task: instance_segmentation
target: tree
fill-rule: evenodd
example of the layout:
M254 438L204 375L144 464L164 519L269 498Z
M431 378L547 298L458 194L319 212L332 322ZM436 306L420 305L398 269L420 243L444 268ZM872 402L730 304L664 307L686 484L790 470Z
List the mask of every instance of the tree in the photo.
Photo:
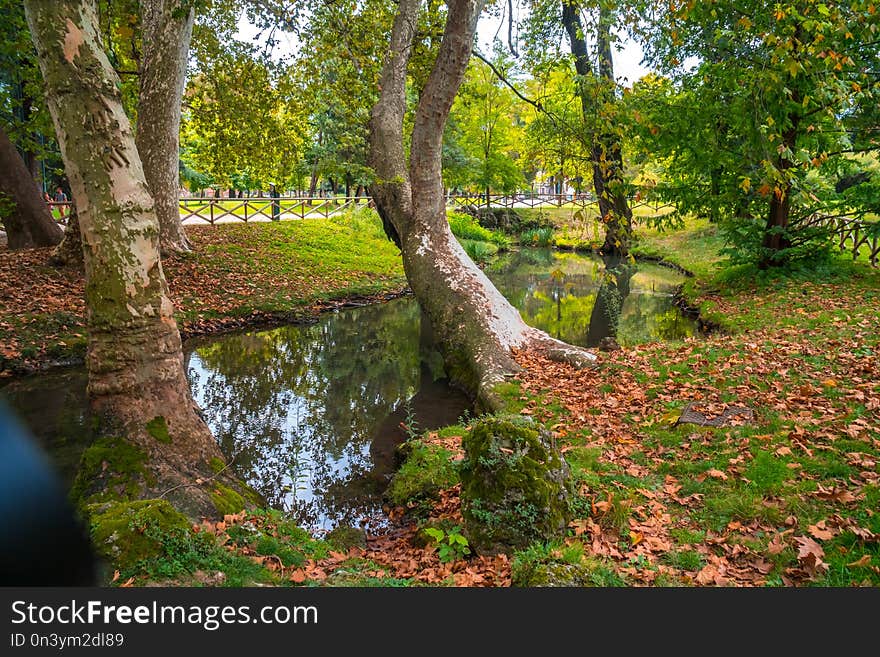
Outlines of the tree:
M0 203L0 217L7 235L7 244L9 249L18 249L42 246L53 246L62 240L63 230L53 218L47 204L40 194L35 182L14 145L9 139L1 124L0 127L0 202L8 199L11 203Z
M508 193L514 192L525 180L518 164L518 149L522 142L522 130L517 99L511 90L501 81L487 64L477 60L472 62L468 69L451 111L456 120L455 124L462 134L462 143L473 164L470 183L486 193L487 203L492 190ZM498 45L494 51L493 67L508 79L512 71L512 64Z
M253 46L231 39L225 43L219 43L214 33L207 34L200 28L196 52L196 62L187 87L183 134L184 151L182 156L185 166L202 173L216 185L244 189L265 188L271 180L283 188L293 179L302 148L303 111L301 107L301 90L291 78L289 71L264 60Z
M51 150L49 143L53 141L50 119L41 98L40 79L32 44L29 38L23 8L20 3L9 0L0 0L0 12L4 17L0 30L0 218L7 234L7 246L12 249L55 245L62 239L63 230L54 220L40 193L41 167L40 160L46 158Z
M526 116L525 139L525 159L533 164L535 174L542 172L545 177L551 175L560 181L586 179L592 171L589 145L584 141L582 106L577 94L575 76L569 62L554 62L549 68L536 70L533 77L527 81L526 88L528 95L541 105Z
M654 15L643 42L652 64L671 77L675 91L669 97L685 100L688 111L676 117L667 111L673 133L683 133L681 122L689 122L700 128L691 134L705 156L695 161L702 188L708 189L707 200L715 199L727 206L718 210L737 259L755 261L762 267L779 265L828 245L828 233L817 229L814 220L820 215L862 214L870 208L852 202L858 194L837 189L827 182L850 172L858 154L878 151L876 108L880 94L880 50L876 47L880 16L873 2L823 3L807 0L777 3L770 9L762 3L721 0L706 3L648 4ZM691 147L687 142L673 143L665 126L645 115L655 134L643 134L644 138L664 146L668 155L677 159Z
M606 234L601 253L610 256L624 256L628 254L632 225L632 212L628 202L620 135L615 126L615 97L616 83L614 78L610 28L613 18L611 8L604 0L598 3L595 32L597 71L592 71L583 23L580 16L580 6L573 0L562 0L562 22L568 35L578 82L578 94L582 102L583 119L586 124L593 168L593 182L601 218L606 226Z
M492 390L506 375L518 370L511 350L532 347L544 347L553 355L583 365L593 362L593 355L550 338L547 334L530 327L467 255L452 234L447 221L441 167L444 126L470 57L477 20L484 4L481 0L450 0L443 35L429 74L421 90L409 133L410 155L406 160L404 121L407 109L407 71L420 6L419 0L400 0L380 78L380 97L373 109L370 124L370 162L377 175L371 191L387 231L401 249L405 272L442 352L451 378L476 393L482 405L492 408L502 404Z
M89 401L100 420L103 434L122 437L147 454L152 476L141 481L143 495L165 493L192 514L215 512L209 491L199 481L212 476L210 461L223 458L208 428L196 412L184 372L180 339L159 255L159 227L130 124L122 106L119 80L100 44L97 13L94 1L57 0L26 0L25 9L46 87L46 96L78 210L84 250L88 336Z
M181 113L181 102L194 16L193 4L187 0L140 0L141 12L143 55L140 73L138 112L140 119L137 126L136 145L143 164L146 180L153 198L160 229L160 250L163 255L187 251L191 248L180 219L179 199L179 140Z

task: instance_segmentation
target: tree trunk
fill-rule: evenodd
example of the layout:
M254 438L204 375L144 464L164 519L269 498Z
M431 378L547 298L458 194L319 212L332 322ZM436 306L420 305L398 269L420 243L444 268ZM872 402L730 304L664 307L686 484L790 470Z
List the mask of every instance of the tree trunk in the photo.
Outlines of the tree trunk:
M75 206L73 206L67 220L63 240L53 250L49 260L50 264L57 266L68 266L84 270L83 250L78 216Z
M518 369L511 351L536 345L580 365L592 364L594 355L561 342L525 324L519 314L471 260L450 231L446 215L441 172L442 136L447 117L468 63L478 16L483 8L484 0L449 0L445 30L437 57L419 100L413 123L409 165L405 157L403 126L406 109L406 72L419 6L419 0L400 0L380 81L380 97L372 112L370 124L370 164L376 172L376 182L371 186L372 196L389 235L401 249L405 273L445 360L449 377L472 393L485 408L494 409L502 405L491 389Z
M153 197L160 230L160 248L162 255L190 251L191 247L180 219L179 200L179 131L181 115L181 100L194 16L193 4L175 0L142 0L140 4L143 34L143 54L138 109L136 144L143 166L148 186ZM174 11L183 12L179 18L174 15Z
M791 207L791 200L792 184L787 178L785 183L775 191L771 199L762 243L763 251L758 262L759 268L764 269L782 263L784 259L780 257L780 252L790 247L791 243L788 231ZM796 151L797 136L799 125L799 117L790 115L791 127L783 133L783 144L791 153ZM788 172L795 164L786 157L780 157L777 167L784 177ZM793 102L799 102L800 95L796 92L793 96Z
M7 236L7 245L10 250L19 249L57 245L63 239L63 229L52 217L49 207L38 191L36 184L15 147L4 131L0 126L0 195L8 198L13 203L8 216L0 212L0 218Z
M151 476L140 480L139 496L154 497L168 492L167 498L193 517L216 512L206 480L212 478L211 463L223 458L215 440L194 406L183 367L181 343L159 255L159 227L130 124L122 106L118 78L101 47L95 2L26 0L26 14L47 89L47 98L78 213L84 251L88 341L87 357L89 399L104 434L124 438L145 453Z
M593 182L601 218L606 226L606 234L601 251L603 255L616 256L628 256L632 230L632 212L627 199L623 176L623 165L620 138L609 126L602 125L591 131L592 146L590 150L593 172ZM569 38L571 51L575 58L575 68L582 81L578 86L584 120L593 115L600 121L599 106L601 102L614 102L609 90L614 83L613 63L610 38L610 18L606 6L600 3L600 11L596 34L599 66L597 83L605 88L596 100L585 82L593 77L581 19L576 4L563 0L562 7L562 20Z

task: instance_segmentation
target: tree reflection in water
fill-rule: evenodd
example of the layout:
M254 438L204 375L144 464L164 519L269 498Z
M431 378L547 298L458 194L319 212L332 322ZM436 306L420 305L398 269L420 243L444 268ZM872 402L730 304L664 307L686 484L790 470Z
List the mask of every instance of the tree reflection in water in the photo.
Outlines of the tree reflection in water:
M394 465L394 448L407 436L400 427L409 404L421 430L453 423L471 406L465 396L445 385L435 356L426 357L418 306L412 298L331 313L313 324L216 336L187 345L187 370L194 396L235 472L262 493L273 507L290 510L303 525L314 530L364 522L381 525L381 496ZM595 257L537 249L524 249L497 259L485 272L521 312L527 322L571 343L594 346L604 337L614 336L624 347L655 339L678 339L694 334L694 323L682 317L671 302L671 293L683 278L675 272L657 266L607 263ZM1 390L13 409L47 449L67 482L72 481L80 455L92 439L85 392L86 372L78 367L10 381Z
M672 303L672 294L683 279L681 275L666 268L650 264L607 260L591 255L555 252L549 249L521 249L498 259L485 270L501 292L521 311L526 322L541 329L566 342L596 348L606 337L614 338L620 345L629 346L655 340L683 339L695 333L695 324L682 316Z
M419 340L419 307L413 299L401 299L383 304L349 309L323 317L315 324L217 337L193 349L187 367L194 395L227 458L234 458L233 468L276 507L288 509L304 525L318 530L381 519L381 496L393 467L394 446L406 437L398 419L407 401L414 407L422 429L452 423L470 406L465 396L434 380L420 361ZM419 409L443 409L436 417L419 416Z

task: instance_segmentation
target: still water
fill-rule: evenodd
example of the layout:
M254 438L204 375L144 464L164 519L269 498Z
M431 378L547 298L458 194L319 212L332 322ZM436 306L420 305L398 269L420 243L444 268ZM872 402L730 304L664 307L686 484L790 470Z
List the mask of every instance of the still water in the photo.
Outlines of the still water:
M380 526L384 521L382 493L394 468L394 448L408 435L402 424L418 431L454 423L472 406L463 394L447 385L435 356L420 344L420 310L414 298L327 313L314 323L215 336L186 343L186 368L193 394L234 471L265 496L272 506L289 511L302 525L316 532L342 524ZM520 311L527 322L573 344L594 346L610 335L624 346L660 339L680 339L693 334L696 328L672 306L672 293L683 278L669 269L644 264L606 263L594 257L529 248L497 259L485 272ZM9 382L1 391L19 416L44 445L67 483L72 482L80 455L91 440L84 369L79 366Z

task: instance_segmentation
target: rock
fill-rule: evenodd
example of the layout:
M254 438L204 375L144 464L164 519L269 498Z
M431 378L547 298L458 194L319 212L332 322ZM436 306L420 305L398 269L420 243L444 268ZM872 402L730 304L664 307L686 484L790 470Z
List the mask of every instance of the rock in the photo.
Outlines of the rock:
M465 533L472 548L479 554L489 555L521 549L536 541L547 541L564 536L570 519L569 500L573 494L569 467L556 446L550 433L527 418L517 415L486 416L475 423L462 442L467 456L460 467L462 512Z
M531 564L514 572L511 585L515 587L577 587L596 586L595 575L591 566L587 564L572 564L555 561Z

